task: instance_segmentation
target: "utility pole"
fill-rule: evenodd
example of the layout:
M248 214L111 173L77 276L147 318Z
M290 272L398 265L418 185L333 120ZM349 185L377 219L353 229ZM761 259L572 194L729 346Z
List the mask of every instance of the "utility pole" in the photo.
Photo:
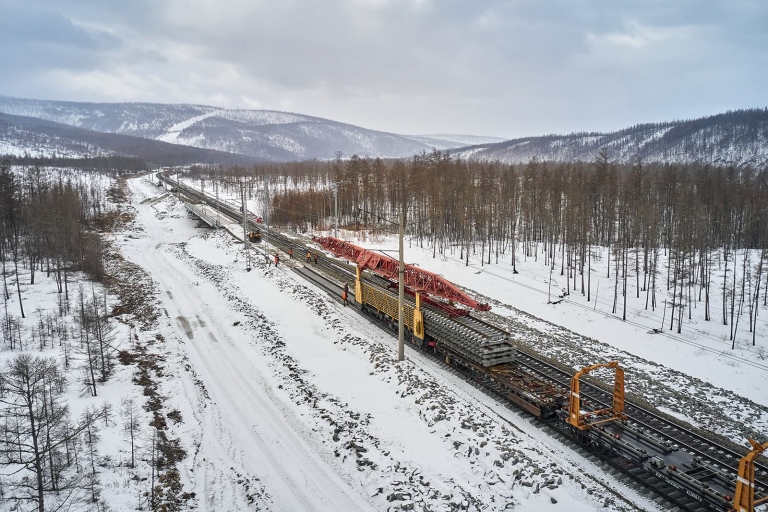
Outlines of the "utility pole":
M333 188L334 192L335 208L335 224L334 237L338 239L338 224L339 220L338 207L338 190L339 184L335 183Z
M398 224L399 228L399 254L398 277L398 361L404 361L404 285L405 275L404 252L403 248L404 244L404 230L405 224L404 205L401 210ZM396 223L386 218L379 217L379 219L391 224ZM358 211L366 211L359 208Z
M220 218L219 197L219 180L217 176L215 183L216 203L217 218L216 221L216 228L219 229L220 227Z
M244 239L246 258L246 269L248 272L251 270L249 248L249 239L247 231L246 208L245 195L242 180L240 183L241 199L243 219L243 227Z
M398 301L398 361L404 361L404 283L405 271L403 250L404 228L404 209L401 209L400 215L399 230L399 285L398 292L399 292Z
M548 302L546 303L550 304L551 302L551 288L552 274L553 268L554 267L550 266L549 286L548 287Z
M269 207L270 203L269 184L268 176L265 176L266 205L265 210L265 231L264 235L265 243L265 254L267 259L269 260L268 238L269 226Z

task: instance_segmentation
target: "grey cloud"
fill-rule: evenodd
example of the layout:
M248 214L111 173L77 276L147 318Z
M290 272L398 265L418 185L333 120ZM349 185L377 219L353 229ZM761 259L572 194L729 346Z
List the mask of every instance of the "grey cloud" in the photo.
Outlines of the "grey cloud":
M508 0L467 2L462 0L221 0L142 0L127 2L84 0L34 2L36 7L0 0L16 21L0 25L0 43L12 50L0 58L0 65L35 84L34 92L41 98L89 100L57 84L43 85L32 79L30 70L65 69L74 75L90 71L135 77L135 97L111 97L113 91L102 89L99 99L183 102L220 101L231 107L244 102L268 108L286 108L370 127L403 132L469 131L510 136L570 131L611 129L642 122L709 114L719 109L765 105L765 97L758 84L765 83L768 34L764 29L768 8L763 1L639 0L626 1L568 0L538 1ZM0 94L15 91L8 78L0 78Z
M4 10L0 23L0 44L5 50L2 59L5 68L39 68L49 66L60 66L81 68L99 63L104 53L113 51L120 46L119 40L108 33L101 31L79 26L60 14L45 12L38 14L28 12Z

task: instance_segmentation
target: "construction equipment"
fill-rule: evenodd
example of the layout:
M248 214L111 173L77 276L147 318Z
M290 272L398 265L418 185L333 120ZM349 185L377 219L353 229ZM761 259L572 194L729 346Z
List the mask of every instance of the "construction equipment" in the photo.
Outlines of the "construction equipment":
M457 286L440 276L414 265L405 265L404 274L404 285L410 289L412 293L418 292L422 294L421 300L440 308L454 315L467 314L466 310L460 310L454 307L453 302L481 311L490 311L490 305L479 303L460 290ZM313 237L314 241L337 256L355 263L363 270L369 270L381 276L394 282L399 282L399 261L377 252L363 248L333 237ZM430 300L427 296L438 297L447 302Z
M754 497L755 489L755 474L754 461L763 452L768 449L768 441L762 445L750 438L748 442L752 445L753 449L740 460L734 499L732 512L754 512L756 506L768 502L768 497L755 501Z
M598 364L583 368L572 377L569 404L569 414L566 422L583 432L595 425L612 421L626 419L624 412L624 370L619 366L617 361ZM581 412L580 384L579 379L586 374L598 368L606 368L615 369L615 377L612 407L584 413ZM600 418L595 420L592 418Z
M256 230L248 233L248 238L251 243L257 243L261 241L262 237L260 230Z

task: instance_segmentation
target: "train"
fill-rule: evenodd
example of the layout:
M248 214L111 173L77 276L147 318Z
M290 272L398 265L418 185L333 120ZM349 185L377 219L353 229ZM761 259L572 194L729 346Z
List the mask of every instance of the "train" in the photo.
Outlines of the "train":
M639 421L637 412L628 415L625 408L633 406L624 398L624 372L616 360L583 368L570 377L570 385L564 386L547 371L547 363L524 347L515 344L508 333L471 315L466 307L482 311L490 309L487 304L480 304L440 277L417 267L406 266L402 274L407 287L403 309L404 325L408 340L413 346L440 359L542 421L546 422L566 436L683 509L692 512L754 512L758 506L768 503L768 490L765 483L766 469L755 462L768 448L768 442L761 443L750 439L751 451L740 457L736 475L728 467L654 431L648 420ZM395 290L400 272L397 261L332 237L314 238L315 243L337 256L356 263L353 303L360 311L385 327L396 330L400 311L399 298ZM582 377L600 368L614 370L614 381L605 403L595 398L596 388L588 393L582 391ZM161 174L157 176L194 196L230 212L232 208L185 187ZM281 245L279 233L269 232L273 244ZM720 455L727 450L710 443ZM758 470L762 480L756 478Z
M740 460L738 473L734 474L676 443L663 438L641 423L630 419L625 411L624 371L616 360L583 368L570 377L570 388L564 388L522 363L529 355L511 341L509 333L474 317L450 301L446 303L420 289L409 287L403 305L403 321L408 341L417 348L428 352L457 368L474 380L490 382L495 392L534 416L553 425L569 437L661 494L677 505L689 511L753 512L755 507L768 501L765 487L755 482L755 459L768 448L768 441L762 444L750 439L752 450ZM354 304L367 315L393 330L397 329L399 302L395 280L391 279L395 262L386 256L373 257L365 249L332 237L321 237L313 240L337 256L355 262ZM581 392L582 377L601 367L615 372L609 403L598 403L596 410L584 411L585 407L593 401ZM431 275L422 269L414 269L423 275Z

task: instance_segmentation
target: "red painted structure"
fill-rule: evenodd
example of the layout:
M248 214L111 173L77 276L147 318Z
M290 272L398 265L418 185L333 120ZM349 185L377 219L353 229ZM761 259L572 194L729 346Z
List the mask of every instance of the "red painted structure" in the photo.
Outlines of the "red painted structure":
M366 249L333 237L313 237L314 241L337 256L355 263L363 270L368 269L377 274L394 281L398 282L399 261L383 254ZM406 264L405 269L404 285L411 290L438 297L482 311L491 310L489 305L479 303L467 295L450 282L438 275L415 266Z

